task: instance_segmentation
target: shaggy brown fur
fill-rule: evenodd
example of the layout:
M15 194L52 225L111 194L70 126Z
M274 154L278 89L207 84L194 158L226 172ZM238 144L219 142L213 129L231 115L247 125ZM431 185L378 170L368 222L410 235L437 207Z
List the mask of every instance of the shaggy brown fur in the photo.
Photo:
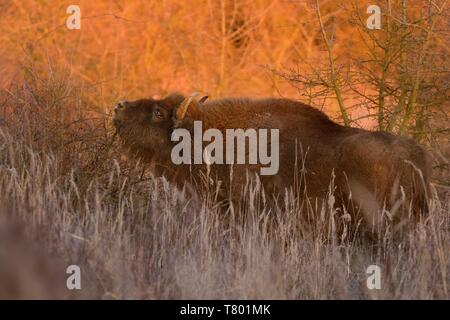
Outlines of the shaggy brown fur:
M186 182L198 183L206 168L202 165L173 165L170 156L174 143L170 141L170 135L174 127L183 127L192 130L193 120L202 120L203 130L214 128L221 130L237 128L254 128L279 129L280 136L279 151L280 166L278 174L271 176L259 176L269 197L283 196L286 189L293 188L306 197L323 199L329 190L331 176L335 177L334 182L337 205L347 204L350 198L362 211L364 219L372 226L377 224L384 206L394 213L393 220L400 221L406 217L400 214L399 205L409 214L413 213L417 218L427 211L428 202L430 169L430 157L427 151L410 139L383 132L374 132L342 126L332 121L322 112L305 104L291 100L271 98L267 99L229 98L203 102L191 101L183 118L177 120L177 112L185 98L177 93L160 100L146 99L120 103L116 108L114 123L125 145L130 151L153 165L154 173L165 177L181 186ZM232 201L240 196L249 176L258 175L260 165L233 165L230 176L230 165L212 165L208 172L222 183L222 196Z

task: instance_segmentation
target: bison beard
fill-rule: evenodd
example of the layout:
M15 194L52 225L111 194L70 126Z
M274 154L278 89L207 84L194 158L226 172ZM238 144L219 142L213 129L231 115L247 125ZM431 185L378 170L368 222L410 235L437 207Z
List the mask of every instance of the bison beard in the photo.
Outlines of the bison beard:
M380 223L383 209L390 210L390 220L396 225L418 220L427 213L430 188L430 154L411 139L382 132L372 132L361 129L342 126L332 121L322 112L310 106L292 100L271 98L265 99L231 98L205 101L198 101L192 96L186 98L178 94L173 94L161 100L146 99L120 103L115 108L114 123L125 147L133 154L153 164L154 174L163 176L181 187L187 183L194 186L201 193L199 186L206 173L216 181L220 182L220 197L227 200L232 204L241 198L243 189L251 179L257 178L262 184L266 196L273 205L280 205L287 189L296 192L305 199L324 199L329 191L331 181L336 199L335 207L346 206L354 221L363 220L367 229L376 229ZM203 164L175 165L171 160L170 155L174 143L169 139L174 128L184 128L193 132L193 121L201 121L204 129L217 129L224 133L226 129L279 129L279 172L272 176L260 176L260 164L221 165L217 164L207 166Z

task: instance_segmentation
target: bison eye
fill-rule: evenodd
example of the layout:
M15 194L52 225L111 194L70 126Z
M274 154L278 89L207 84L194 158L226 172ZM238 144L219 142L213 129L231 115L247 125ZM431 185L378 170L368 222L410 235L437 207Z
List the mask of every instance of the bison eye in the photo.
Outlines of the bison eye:
M163 119L164 115L162 111L157 109L154 109L153 112L153 117L155 120L159 120Z

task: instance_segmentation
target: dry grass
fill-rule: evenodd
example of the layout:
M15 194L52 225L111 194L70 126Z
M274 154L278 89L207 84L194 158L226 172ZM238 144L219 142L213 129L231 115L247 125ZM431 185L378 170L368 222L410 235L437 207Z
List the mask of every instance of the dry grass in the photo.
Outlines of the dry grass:
M26 81L2 94L0 122L0 280L0 298L35 298L57 297L66 298L145 298L156 299L175 298L370 299L437 299L448 299L450 251L449 227L450 193L444 189L436 193L430 219L426 225L419 225L400 242L391 241L394 236L388 231L377 243L367 243L350 233L345 234L326 228L344 217L330 205L323 208L311 208L311 213L318 217L318 222L308 230L299 225L299 207L302 203L293 195L287 197L288 209L269 213L265 209L257 187L248 187L239 208L225 217L220 205L213 200L212 194L207 194L199 201L193 199L186 193L175 189L161 179L153 179L139 169L141 165L121 159L108 124L108 115L82 111L86 89L69 82L70 78L50 72L49 78L41 79L29 70ZM65 268L70 264L80 265L82 272L82 291L65 290ZM377 263L382 269L382 289L369 291L366 286L366 267ZM330 193L328 203L334 202Z

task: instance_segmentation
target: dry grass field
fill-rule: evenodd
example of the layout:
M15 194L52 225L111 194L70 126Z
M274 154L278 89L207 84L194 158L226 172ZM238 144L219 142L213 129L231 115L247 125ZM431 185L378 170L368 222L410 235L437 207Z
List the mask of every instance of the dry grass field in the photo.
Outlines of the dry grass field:
M355 32L350 13L336 1L320 1L323 24L322 29L311 1L202 1L79 1L83 16L81 30L66 30L65 25L67 3L63 2L0 0L0 211L0 298L137 299L450 299L450 245L449 96L448 25L436 15L436 23L409 20L420 27L403 26L380 38L393 46L412 34L419 44L406 42L394 52L374 50L373 65L363 65L367 55L365 44L372 37ZM287 194L284 200L286 208L269 212L258 186L247 185L235 211L224 211L212 191L195 198L186 190L180 190L163 179L153 177L138 160L124 157L111 122L112 107L118 99L162 95L175 90L183 92L202 91L214 97L233 95L262 96L283 96L308 102L342 123L349 117L350 125L410 135L433 152L433 199L430 217L400 240L395 239L395 230L388 230L371 242L348 228L336 231L336 223L351 223L342 208L334 208L334 194L330 192L324 206L305 202L298 194ZM66 289L67 265L81 266L82 290ZM370 264L381 267L381 290L369 290L366 284ZM313 225L299 225L301 211L304 206L316 219ZM444 0L431 5L439 15L449 14ZM335 34L333 49L320 39L324 35ZM417 2L414 11L431 4L427 1Z

